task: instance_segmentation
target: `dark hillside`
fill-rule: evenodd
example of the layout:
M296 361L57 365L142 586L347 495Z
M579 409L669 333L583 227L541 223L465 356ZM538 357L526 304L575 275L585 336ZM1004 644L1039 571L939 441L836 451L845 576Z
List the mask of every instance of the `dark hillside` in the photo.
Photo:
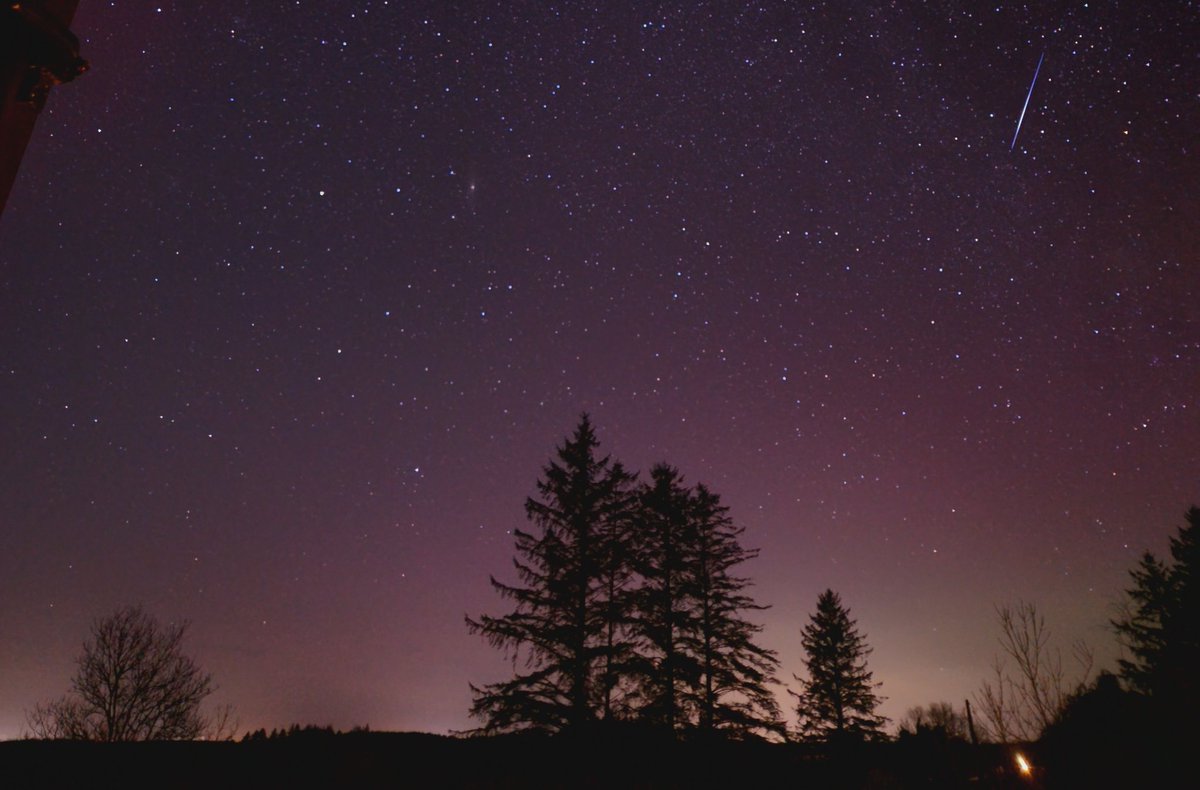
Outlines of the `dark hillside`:
M417 733L302 733L288 737L225 743L184 742L121 744L70 742L18 741L0 743L0 761L5 767L5 787L172 787L176 788L320 786L333 787L582 788L665 788L802 786L828 788L959 787L990 788L1030 786L1015 773L1010 750L999 747L973 747L959 743L887 743L863 746L837 755L824 755L800 745L757 742L666 742L636 738L593 738L588 740L521 736L464 739Z

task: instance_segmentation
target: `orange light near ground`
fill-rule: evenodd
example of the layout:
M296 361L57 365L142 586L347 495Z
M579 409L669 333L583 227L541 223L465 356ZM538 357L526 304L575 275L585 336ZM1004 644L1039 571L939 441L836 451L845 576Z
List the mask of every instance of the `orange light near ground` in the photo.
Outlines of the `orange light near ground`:
M1024 755L1019 752L1015 754L1015 761L1017 765L1018 771L1022 776L1029 777L1032 775L1032 767Z

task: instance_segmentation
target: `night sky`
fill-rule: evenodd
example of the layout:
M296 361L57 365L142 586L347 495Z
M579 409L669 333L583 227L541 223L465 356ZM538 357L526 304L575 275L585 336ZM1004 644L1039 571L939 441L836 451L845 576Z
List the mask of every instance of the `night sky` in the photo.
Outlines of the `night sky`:
M104 2L83 0L74 24L92 71L50 94L0 226L0 737L20 735L26 708L65 691L90 621L127 603L141 603L163 620L191 620L188 648L239 712L242 730L294 722L442 732L468 727L469 685L507 678L511 665L464 626L463 615L507 612L487 577L511 580L512 536L544 463L587 410L605 451L643 474L660 459L718 492L760 557L749 565L766 646L780 652L782 680L803 669L800 630L825 587L837 590L874 649L870 662L894 721L913 705L962 699L978 686L996 649L993 604L1019 598L1037 603L1062 647L1085 637L1110 669L1118 651L1107 623L1141 551L1163 552L1189 504L1200 504L1200 100L1199 18L1194 3L782 3ZM1017 120L1041 55L1045 56L1013 149Z

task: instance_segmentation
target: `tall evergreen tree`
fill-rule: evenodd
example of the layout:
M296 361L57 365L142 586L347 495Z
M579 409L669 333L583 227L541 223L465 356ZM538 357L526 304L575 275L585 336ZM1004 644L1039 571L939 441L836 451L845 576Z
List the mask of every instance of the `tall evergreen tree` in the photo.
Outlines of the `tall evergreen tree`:
M619 490L609 503L596 541L598 578L601 600L603 628L599 675L595 689L600 717L606 721L629 717L639 659L636 639L632 632L632 613L636 605L636 573L635 564L637 545L635 522L637 494L634 487L635 477L630 475L619 485Z
M734 526L718 496L702 485L689 489L676 469L661 463L652 469L650 482L642 487L639 515L638 569L641 579L634 622L643 661L640 716L648 722L674 732L692 730L740 735L752 732L782 732L778 706L769 687L778 663L773 652L757 645L753 639L762 628L744 619L745 610L767 608L756 605L746 591L749 581L734 574L733 568L757 553L742 548L738 540L744 530Z
M1171 579L1166 566L1147 550L1141 557L1138 566L1129 572L1135 586L1127 591L1130 602L1130 610L1126 616L1113 622L1119 637L1131 655L1118 661L1122 677L1131 688L1144 694L1152 694L1158 684L1159 659L1164 647L1164 625L1171 598Z
M883 736L882 727L888 720L874 712L882 699L874 693L879 684L873 683L866 659L871 651L835 592L827 590L818 597L817 611L802 631L802 642L807 655L805 662L809 676L807 680L795 677L802 685L802 693L792 695L798 697L797 711L803 736L824 741L840 741L846 739L875 739Z
M558 732L576 730L599 718L614 687L611 660L621 623L612 624L622 606L611 606L615 589L626 586L629 573L621 569L618 531L626 529L633 479L618 462L597 455L598 442L586 413L573 434L557 451L557 458L550 461L537 485L540 498L526 500L526 515L535 526L535 531L514 530L517 555L513 561L521 585L509 585L492 578L491 584L503 597L515 602L515 610L507 615L467 618L468 628L514 659L523 658L525 669L509 680L473 688L472 715L484 720L484 732L535 729Z
M1128 615L1113 623L1132 657L1119 661L1122 676L1129 685L1171 709L1170 715L1195 716L1195 706L1200 703L1197 675L1200 664L1200 514L1200 508L1191 507L1185 515L1186 523L1170 541L1171 560L1163 563L1147 551L1136 568L1130 572L1134 585L1128 592L1132 606Z
M699 671L695 657L685 647L685 635L696 630L694 612L687 597L693 546L693 525L689 516L689 494L677 469L664 464L652 467L650 481L642 487L639 499L637 569L642 581L637 594L637 610L633 625L640 642L641 675L639 716L645 721L671 731L683 728L691 720L690 699L684 690L697 684Z
M782 733L783 726L777 701L768 684L778 682L774 676L779 664L775 653L756 644L753 639L763 628L744 619L743 612L769 608L756 604L746 591L751 581L733 574L734 567L757 556L758 551L743 548L738 541L745 529L734 525L718 496L700 483L690 500L693 548L689 576L689 592L692 599L696 629L689 637L690 647L696 656L701 683L697 703L699 711L699 729L703 732L723 731L740 734L756 731Z

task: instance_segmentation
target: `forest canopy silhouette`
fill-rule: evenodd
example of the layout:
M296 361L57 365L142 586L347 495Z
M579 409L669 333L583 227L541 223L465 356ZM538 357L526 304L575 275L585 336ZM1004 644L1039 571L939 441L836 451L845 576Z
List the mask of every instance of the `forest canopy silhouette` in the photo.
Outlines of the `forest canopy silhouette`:
M614 737L633 750L667 742L716 744L801 742L806 758L841 759L830 771L867 771L871 765L934 786L968 777L980 787L1007 786L1023 777L1062 787L1134 782L1171 775L1190 746L1197 700L1195 673L1200 660L1196 579L1200 509L1192 506L1171 542L1166 560L1147 552L1131 572L1126 607L1111 625L1125 651L1116 675L1103 670L1090 681L1090 651L1082 674L1066 673L1043 616L1034 603L997 604L1003 662L976 695L979 714L944 701L911 709L900 723L898 740L890 740L878 708L883 698L866 661L872 650L836 591L825 589L801 632L803 675L795 675L797 728L789 729L778 703L780 656L760 642L762 627L750 618L768 607L753 600L743 564L757 556L717 493L665 463L655 464L644 479L604 453L586 413L547 463L524 509L532 527L515 531L514 581L490 580L510 611L465 618L468 628L512 659L513 677L471 687L471 713L481 721L470 742L493 741L514 755L540 755L540 740L505 740L514 736L590 736L567 739L585 750ZM188 623L162 625L141 607L127 607L94 622L68 695L28 711L31 737L67 741L180 741L229 737L228 709L206 717L199 708L213 689L211 678L181 647ZM316 747L347 760L360 749L405 748L431 756L433 741L389 740L363 726L345 734L326 728L293 726L286 731L249 733L241 742L257 748L276 741ZM561 779L561 766L539 776L552 783Z
M746 613L763 608L749 596L750 581L738 574L738 566L757 554L739 543L744 530L733 523L718 495L703 485L688 486L680 472L665 463L653 466L648 481L640 481L618 462L602 454L589 418L584 414L574 432L558 449L525 506L533 531L515 530L517 585L492 579L493 588L515 606L508 615L467 618L468 627L514 658L514 666L522 666L511 679L473 688L472 714L483 720L482 733L529 729L553 732L578 731L601 722L633 722L667 733L783 734L784 727L772 689L779 659L755 641L762 627L746 619Z
M676 737L787 738L829 743L881 740L886 719L876 712L882 698L865 659L872 651L834 590L823 592L803 636L807 677L796 676L798 729L789 733L777 702L779 655L759 642L761 627L748 618L766 607L753 599L742 564L756 556L716 493L703 484L689 485L680 471L665 463L655 464L645 480L603 452L586 413L543 469L536 495L525 501L530 530L515 530L514 582L492 577L492 586L512 607L506 614L466 617L467 627L513 660L513 677L484 685L472 685L472 714L482 722L475 735L525 731L568 733L625 726ZM1014 663L1011 675L998 658L996 681L985 680L976 698L984 716L973 721L969 701L960 709L944 701L910 711L901 728L902 735L961 740L1033 740L1052 730L1060 740L1072 728L1074 707L1113 696L1106 673L1090 685L1091 652L1085 645L1075 648L1082 667L1074 680L1063 664L1042 614L1033 603L997 604L1002 655ZM1179 721L1179 699L1195 698L1191 675L1196 664L1195 532L1200 512L1192 508L1165 564L1148 553L1133 571L1128 615L1113 622L1130 656L1120 662L1122 696L1153 700L1156 719Z

